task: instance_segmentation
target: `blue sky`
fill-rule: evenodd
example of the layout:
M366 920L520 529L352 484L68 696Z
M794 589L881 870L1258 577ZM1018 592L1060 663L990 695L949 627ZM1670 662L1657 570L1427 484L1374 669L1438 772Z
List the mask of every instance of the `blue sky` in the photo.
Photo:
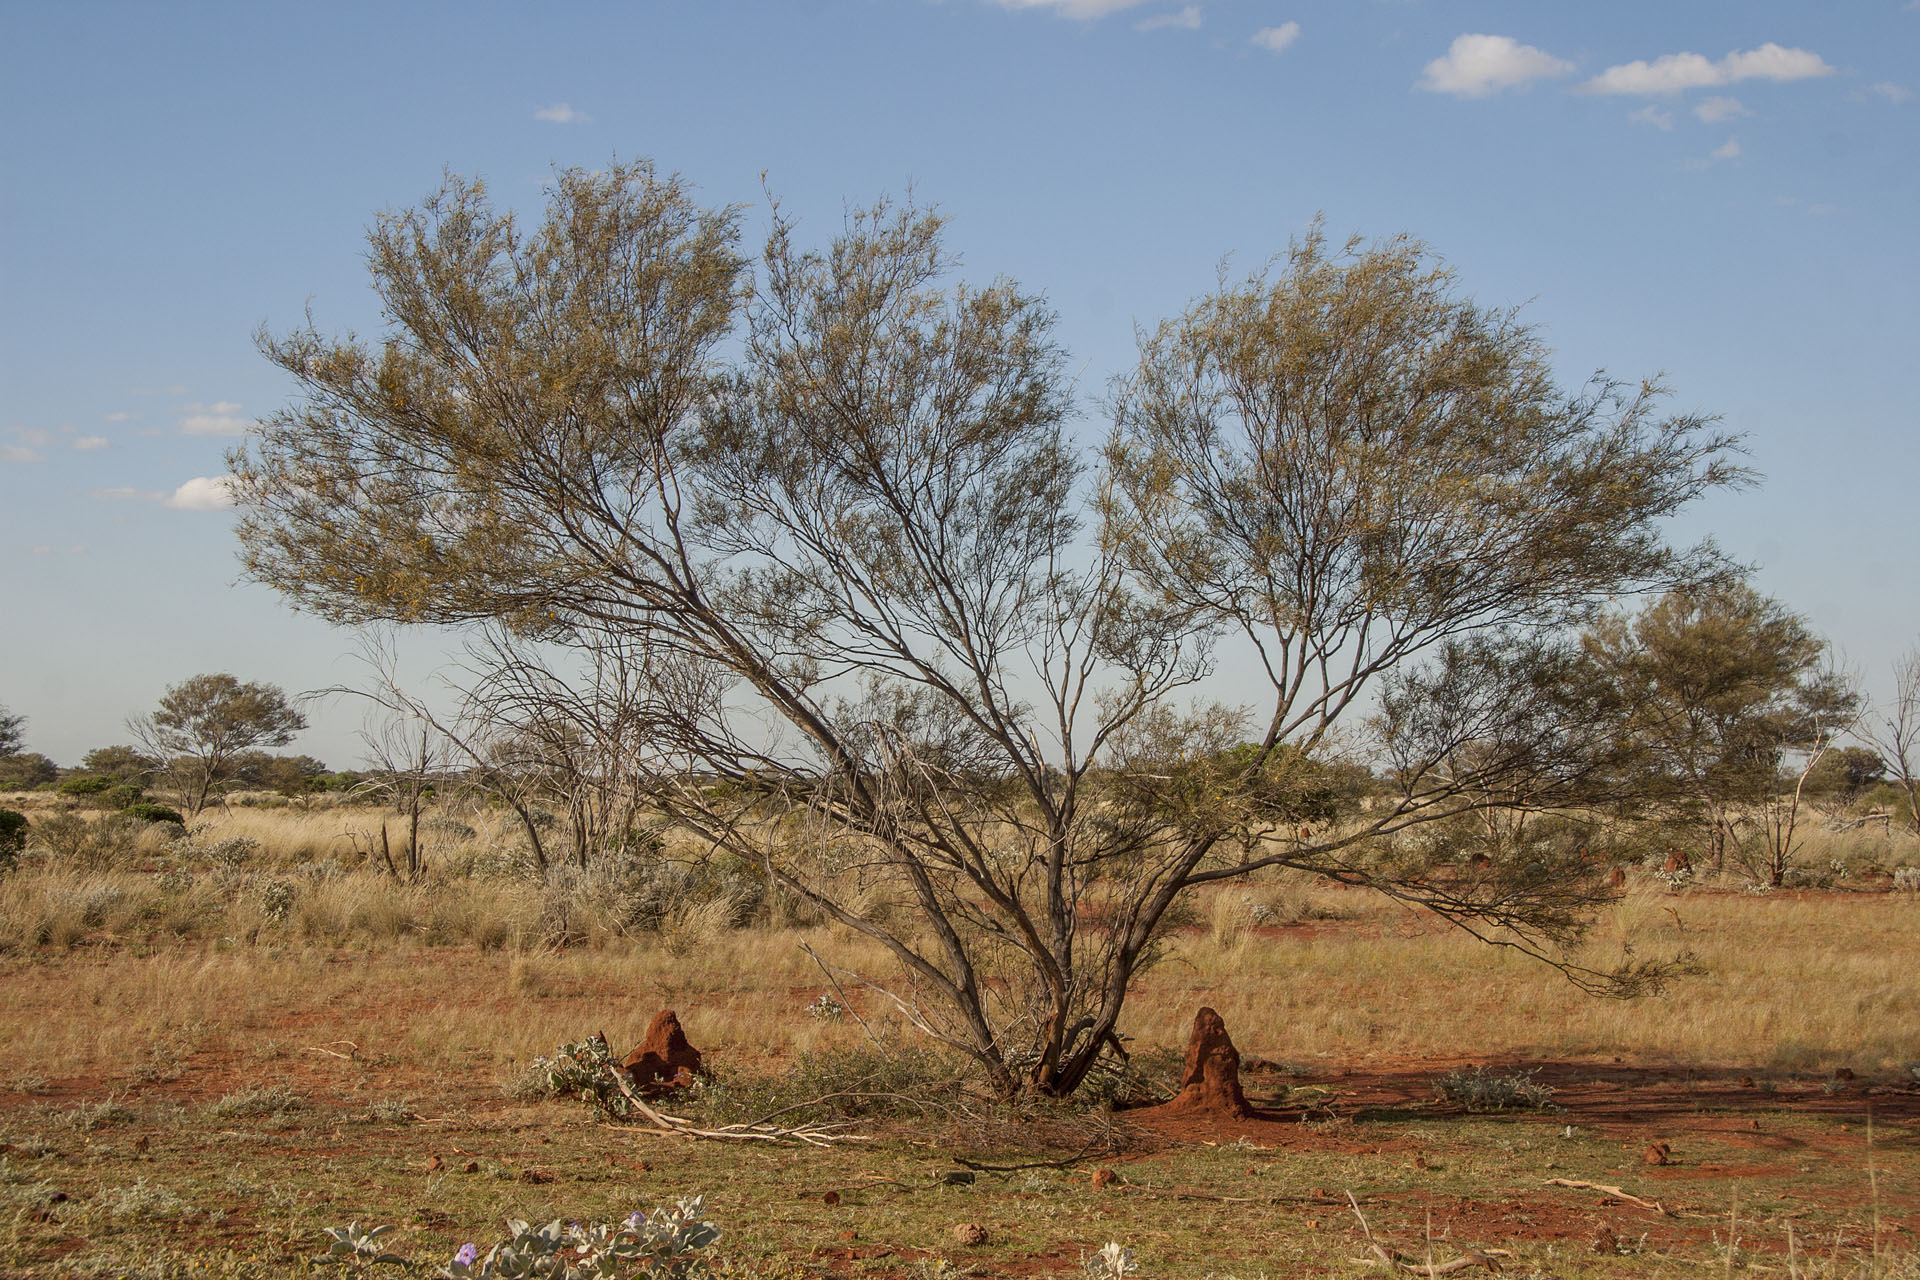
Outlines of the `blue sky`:
M764 226L763 182L822 239L847 205L909 188L943 209L970 275L1010 275L1049 295L1074 358L1089 439L1102 431L1097 399L1133 356L1133 336L1213 285L1221 261L1252 268L1322 214L1334 235L1409 232L1430 242L1483 304L1522 304L1556 350L1563 376L1666 374L1678 409L1716 413L1747 438L1763 487L1706 502L1674 535L1711 534L1758 567L1757 584L1809 616L1878 691L1892 657L1920 636L1915 497L1920 468L1920 0L1603 4L1102 0L834 0L608 4L7 4L0 17L0 703L29 716L28 745L64 763L111 741L173 681L217 669L303 691L353 678L350 637L289 611L269 588L240 582L220 475L235 434L292 394L252 346L256 328L291 328L309 305L323 329L378 331L361 255L373 212L417 202L446 170L485 176L499 201L534 211L554 168L646 156ZM332 707L295 746L339 765L356 759L356 711ZM437 647L423 636L409 656L424 671Z

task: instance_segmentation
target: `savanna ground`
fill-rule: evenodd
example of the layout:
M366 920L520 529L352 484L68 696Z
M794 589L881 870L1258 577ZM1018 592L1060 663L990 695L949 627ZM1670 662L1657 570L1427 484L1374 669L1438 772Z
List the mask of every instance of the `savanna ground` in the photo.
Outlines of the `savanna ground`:
M463 1241L492 1242L505 1218L607 1220L698 1192L724 1233L716 1252L734 1275L834 1277L1074 1275L1107 1240L1124 1243L1144 1278L1381 1275L1367 1232L1418 1264L1444 1264L1483 1250L1507 1273L1567 1278L1639 1275L1920 1276L1920 899L1889 887L1886 868L1920 862L1911 837L1815 834L1802 862L1839 873L1831 886L1752 895L1730 883L1676 886L1642 869L1595 929L1591 959L1690 952L1699 970L1663 995L1628 1003L1588 999L1550 970L1357 891L1278 878L1230 886L1202 901L1134 994L1125 1028L1144 1076L1169 1085L1195 1009L1218 1008L1247 1062L1246 1089L1263 1116L1246 1122L1174 1121L1149 1109L1002 1108L950 1087L882 999L851 989L839 1017L809 1011L829 985L801 943L854 968L884 969L848 933L763 906L750 925L724 892L666 909L641 930L605 916L603 885L557 889L489 870L484 814L430 824L434 874L417 886L342 867L377 811L213 812L189 845L144 833L129 851L23 862L0 882L0 1275L36 1276L348 1274L349 1264L322 1260L325 1226L395 1224L387 1245L412 1262L373 1271L431 1276ZM640 1131L527 1087L531 1061L599 1030L622 1053L660 1008L675 1008L719 1082L677 1113L727 1121L837 1087L906 1096L856 1103L847 1131L872 1138L826 1148L710 1141ZM1458 1067L1550 1085L1551 1107L1475 1114L1437 1094L1434 1081ZM886 1064L855 1014L896 1052Z

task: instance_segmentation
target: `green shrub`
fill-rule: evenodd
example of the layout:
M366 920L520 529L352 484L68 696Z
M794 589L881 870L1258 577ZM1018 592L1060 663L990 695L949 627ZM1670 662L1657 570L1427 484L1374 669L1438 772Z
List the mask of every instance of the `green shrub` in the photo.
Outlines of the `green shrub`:
M177 810L163 804L142 801L127 805L123 811L127 817L134 818L146 823L163 822L176 824L184 829L185 825L184 818Z
M114 780L105 776L83 774L63 780L58 785L57 790L59 794L76 797L98 796L114 787Z
M98 795L97 802L102 808L123 811L144 799L144 789L137 785L122 783L109 788Z
M8 809L0 809L0 868L10 865L24 848L29 823L24 814Z

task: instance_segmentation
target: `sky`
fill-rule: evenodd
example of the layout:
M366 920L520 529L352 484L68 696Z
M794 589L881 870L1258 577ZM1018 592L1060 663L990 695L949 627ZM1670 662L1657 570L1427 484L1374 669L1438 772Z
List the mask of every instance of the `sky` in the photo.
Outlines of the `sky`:
M72 765L187 676L222 670L298 693L357 679L355 637L292 611L269 586L240 579L223 460L254 419L290 402L295 389L257 353L255 335L301 324L376 337L382 324L365 276L365 232L377 212L415 205L450 172L484 177L497 201L536 215L555 170L644 156L685 177L708 203L745 205L750 240L766 223L768 192L822 242L849 207L907 191L942 210L969 278L1013 277L1057 308L1090 441L1102 435L1101 395L1134 360L1136 332L1283 250L1320 216L1332 236L1412 234L1429 243L1482 305L1525 307L1570 387L1594 373L1665 377L1674 411L1710 413L1743 437L1763 485L1709 499L1674 524L1676 541L1711 535L1755 570L1755 585L1807 616L1876 695L1920 629L1915 527L1920 427L1920 0L1628 0L1586 5L1423 0L820 0L503 4L48 4L0 3L0 706L27 716L26 747ZM357 708L319 702L296 749L344 768L360 759ZM421 634L404 647L422 679L455 638Z

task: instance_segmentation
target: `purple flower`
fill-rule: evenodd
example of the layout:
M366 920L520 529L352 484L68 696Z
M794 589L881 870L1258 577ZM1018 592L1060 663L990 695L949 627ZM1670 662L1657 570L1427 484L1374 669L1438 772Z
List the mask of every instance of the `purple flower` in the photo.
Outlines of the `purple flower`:
M644 1211L635 1211L626 1218L626 1225L629 1230L637 1230L648 1221Z
M455 1265L465 1267L471 1267L477 1259L477 1246L470 1242L463 1245L456 1253L454 1260Z

